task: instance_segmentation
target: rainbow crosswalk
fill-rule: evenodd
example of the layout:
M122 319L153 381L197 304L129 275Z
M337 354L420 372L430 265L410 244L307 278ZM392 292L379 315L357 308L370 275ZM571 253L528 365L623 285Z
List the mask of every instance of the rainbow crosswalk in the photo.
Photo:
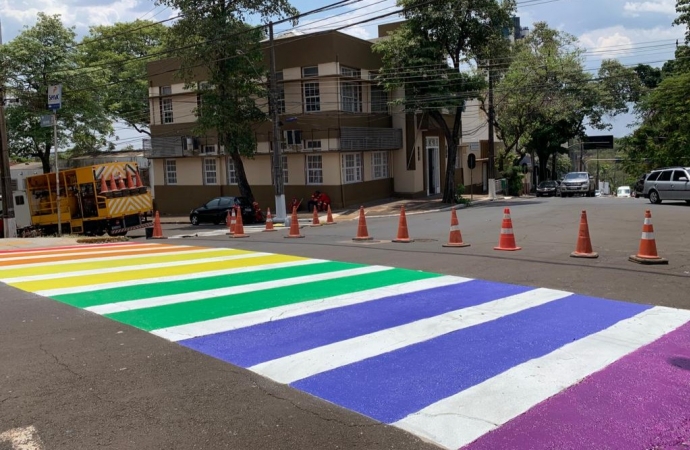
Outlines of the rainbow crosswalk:
M399 427L446 448L495 449L598 448L653 448L667 441L690 438L690 311L593 298L557 290L519 286L411 270L248 251L147 243L87 245L0 252L0 282L99 314L231 363L385 423Z

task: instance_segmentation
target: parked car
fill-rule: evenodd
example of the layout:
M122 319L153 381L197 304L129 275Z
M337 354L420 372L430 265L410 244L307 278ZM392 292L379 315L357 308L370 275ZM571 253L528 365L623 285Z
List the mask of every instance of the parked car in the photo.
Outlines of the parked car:
M560 197L579 195L590 197L594 197L596 188L594 178L587 172L570 172L564 177L560 187Z
M190 221L192 225L198 225L202 223L225 224L228 212L235 206L239 206L241 209L243 223L251 223L255 222L255 213L252 205L245 197L216 197L199 207L194 209L190 213Z
M651 203L658 204L665 200L683 200L690 205L690 167L671 167L653 170L644 181L643 196L649 199Z
M616 194L617 197L626 198L630 198L631 196L631 190L629 186L620 186L622 187L618 187Z
M536 189L536 197L547 196L555 196L557 191L558 185L556 181L542 181Z

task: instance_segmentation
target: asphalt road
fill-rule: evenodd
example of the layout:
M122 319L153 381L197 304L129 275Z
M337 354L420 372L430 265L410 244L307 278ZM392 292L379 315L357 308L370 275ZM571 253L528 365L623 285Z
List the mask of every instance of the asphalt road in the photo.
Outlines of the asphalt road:
M384 425L241 369L102 317L0 285L0 432L33 425L47 449L276 448L367 448L436 448L398 429ZM458 211L466 249L441 248L448 238L449 212L408 216L409 233L415 242L407 244L392 243L398 227L398 217L368 219L368 228L375 241L356 243L351 240L357 229L356 220L331 226L302 228L305 239L284 239L285 230L274 233L251 233L249 238L232 240L223 234L193 238L168 239L165 243L238 248L370 264L380 264L525 285L562 289L586 295L690 309L687 223L690 210L685 204L652 205L641 199L589 198L520 199L482 204ZM651 209L659 254L670 260L669 266L641 266L627 261L628 256L637 252L645 209ZM580 210L587 209L593 247L602 256L594 261L569 258L577 238ZM518 252L495 252L504 207L510 207L517 244L524 248ZM222 228L171 225L163 230L168 237L215 231Z

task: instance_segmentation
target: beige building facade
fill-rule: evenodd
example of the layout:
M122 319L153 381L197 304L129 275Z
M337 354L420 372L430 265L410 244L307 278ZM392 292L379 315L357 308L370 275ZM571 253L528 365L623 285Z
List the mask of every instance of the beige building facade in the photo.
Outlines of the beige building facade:
M388 94L375 80L376 71L381 67L381 60L371 49L372 43L335 31L310 35L285 37L276 41L276 64L279 95L278 102L281 124L281 146L286 203L304 198L304 205L315 190L328 193L334 208L358 206L362 203L390 197L424 197L442 192L448 149L441 132L426 115L406 112L393 101L403 90ZM239 194L234 164L212 132L202 136L195 133L196 109L199 100L196 89L188 89L175 75L179 63L175 58L149 63L148 68L152 136L143 149L150 160L150 180L157 209L164 214L183 214L217 196ZM243 159L246 174L256 200L263 209L269 207L275 211L272 169L272 124L268 122L255 125L257 147L255 157ZM463 143L460 149L456 169L456 183L469 184L470 174L464 166L468 152L473 151L481 159L483 147L478 137L476 142ZM485 119L476 106L463 115L463 130L478 132L477 123ZM482 189L482 163L472 173L473 181ZM205 82L202 69L197 75L199 83ZM257 104L266 105L266 99L258 99Z

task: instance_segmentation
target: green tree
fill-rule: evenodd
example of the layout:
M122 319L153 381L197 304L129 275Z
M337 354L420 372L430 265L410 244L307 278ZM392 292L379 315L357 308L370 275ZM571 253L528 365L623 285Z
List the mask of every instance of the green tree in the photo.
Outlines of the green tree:
M121 121L135 129L136 131L150 135L149 126L150 118L146 64L153 59L161 56L168 30L165 25L155 22L143 20L111 25L91 26L89 35L84 37L80 45L82 63L88 66L96 66L100 76L104 78L106 83L103 87L104 102L108 112L114 120Z
M212 0L200 3L196 0L160 0L159 3L178 9L183 16L171 27L169 44L181 61L181 69L178 75L191 88L200 78L206 84L198 84L203 105L196 112L198 119L196 130L199 134L217 134L218 142L233 159L241 195L253 202L254 197L245 172L242 157L252 157L256 151L254 127L258 122L267 120L267 115L257 104L257 99L265 99L267 95L265 83L266 75L261 40L264 36L263 30L244 23L248 16L259 16L264 23L274 16L278 18L295 15L296 11L286 0Z
M374 50L382 55L383 65L379 79L388 91L404 87L404 97L399 101L409 113L419 110L426 112L442 131L446 141L448 150L443 201L451 204L455 197L455 162L462 133L462 111L467 100L480 97L485 86L485 77L466 70L467 62L485 64L488 59L499 54L508 44L503 35L503 30L512 28L511 16L515 9L515 2L511 0L445 0L423 3L416 0L398 0L397 4L404 9L405 22L385 39L374 45Z
M676 5L676 12L678 13L678 17L672 22L676 25L684 25L687 27L685 39L686 43L690 43L690 0L677 0Z
M8 96L18 99L18 104L6 109L9 144L11 155L37 157L42 161L44 172L50 172L50 156L53 145L53 127L41 128L40 116L48 114L47 107L48 85L62 84L62 106L57 115L58 123L58 139L63 149L69 143L75 146L98 147L105 144L107 135L112 134L112 126L103 107L104 100L98 87L104 82L97 73L80 69L80 57L73 29L64 28L59 15L49 16L39 12L36 24L32 28L27 28L13 40L0 48L0 55L7 85Z

